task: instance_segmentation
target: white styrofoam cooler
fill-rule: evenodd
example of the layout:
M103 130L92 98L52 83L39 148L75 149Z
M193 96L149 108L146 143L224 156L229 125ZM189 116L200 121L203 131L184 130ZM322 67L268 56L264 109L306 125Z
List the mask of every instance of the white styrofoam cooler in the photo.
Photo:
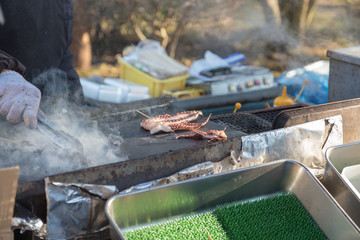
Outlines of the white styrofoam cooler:
M128 102L150 98L149 91L148 87L136 84L125 80L114 78L105 78L103 83L96 82L84 78L80 78L81 83L85 97L99 101L103 102L118 103Z

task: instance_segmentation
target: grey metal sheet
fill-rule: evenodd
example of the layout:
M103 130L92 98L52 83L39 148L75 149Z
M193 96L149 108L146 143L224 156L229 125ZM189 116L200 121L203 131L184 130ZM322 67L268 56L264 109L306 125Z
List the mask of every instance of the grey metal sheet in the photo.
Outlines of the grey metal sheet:
M278 114L273 122L273 129L275 129L292 126L308 122L326 118L332 116L341 115L343 120L343 137L344 143L349 143L357 141L360 141L360 127L359 123L360 107L360 98L355 98L357 99L352 99L329 103L318 105L310 106L294 109L285 110Z
M352 46L354 47L349 47L332 50L328 50L327 53L327 57L330 57L328 58L338 60L340 61L358 65L360 65L360 46Z
M329 148L327 150L325 154L326 161L326 165L324 177L323 182L324 185L330 193L358 226L360 226L360 200L344 180L341 175L342 170L346 167L351 165L360 164L360 142L355 142L353 143L345 144Z
M337 203L316 178L300 163L290 160L280 160L270 163L210 176L187 180L185 181L131 194L115 195L107 201L105 211L113 228L112 235L113 239L125 239L122 232L132 227L145 224L148 219L155 221L164 221L169 218L195 212L201 212L207 209L211 209L220 204L229 203L281 192L290 192L295 195L329 239L360 239L360 230L342 210Z
M274 87L268 88L251 91L232 94L228 94L216 96L208 95L203 96L195 98L179 100L175 99L174 103L174 107L181 109L189 110L196 109L204 109L212 107L216 107L229 105L233 105L237 102L243 103L254 102L271 99L272 100L281 95L282 90L282 86L276 86Z
M360 69L360 46L355 46L353 47L344 48L333 50L328 50L327 55L330 59L329 79L328 90L328 102L338 101L340 100L356 98L360 97L360 83L359 79Z

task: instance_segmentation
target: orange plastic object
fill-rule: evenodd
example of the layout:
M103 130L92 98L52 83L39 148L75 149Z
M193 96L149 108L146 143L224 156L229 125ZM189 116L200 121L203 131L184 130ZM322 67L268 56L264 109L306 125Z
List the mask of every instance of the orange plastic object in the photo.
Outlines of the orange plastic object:
M308 80L304 80L303 83L303 85L300 91L295 99L291 99L291 98L287 96L287 88L285 85L283 88L282 96L276 97L274 100L274 106L280 107L283 106L293 105L295 103L302 93L306 84L308 83Z
M237 102L235 105L235 109L234 109L233 113L236 113L237 110L241 108L242 104L241 106L241 103Z
M291 98L287 96L287 88L285 85L283 88L282 96L276 97L274 101L274 106L277 106L278 107L292 105L294 102L292 98L291 100Z

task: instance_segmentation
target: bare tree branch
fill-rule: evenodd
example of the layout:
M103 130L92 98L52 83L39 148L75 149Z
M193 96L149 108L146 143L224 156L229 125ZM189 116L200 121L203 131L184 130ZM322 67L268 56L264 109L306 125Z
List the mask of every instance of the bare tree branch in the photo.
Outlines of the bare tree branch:
M134 26L134 30L136 34L140 40L144 40L148 38L143 34L143 33L140 28L136 23Z

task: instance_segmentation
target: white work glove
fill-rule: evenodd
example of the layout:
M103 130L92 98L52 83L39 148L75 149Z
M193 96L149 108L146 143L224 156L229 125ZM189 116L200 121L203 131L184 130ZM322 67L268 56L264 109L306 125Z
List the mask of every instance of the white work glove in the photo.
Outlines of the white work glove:
M0 113L5 116L8 121L12 123L17 123L20 119L22 114L25 124L30 128L37 128L37 117L39 110L39 106L41 98L41 93L39 89L24 79L23 76L15 71L9 70L0 74ZM43 113L40 111L41 115Z

